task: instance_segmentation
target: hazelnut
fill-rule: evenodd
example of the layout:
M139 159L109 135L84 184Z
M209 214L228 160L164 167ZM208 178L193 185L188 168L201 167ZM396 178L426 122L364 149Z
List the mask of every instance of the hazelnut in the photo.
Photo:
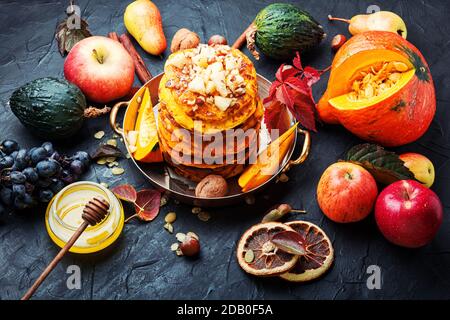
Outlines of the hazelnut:
M183 241L180 243L179 248L184 256L194 256L199 254L200 250L200 243L198 237L193 236L191 233L187 233Z
M332 39L331 44L331 48L335 51L337 51L347 40L345 36L341 34L338 34Z
M195 194L197 197L206 198L222 197L226 195L228 191L228 186L226 180L222 176L216 175L208 175L200 181L197 185L195 190Z
M208 45L211 46L218 44L221 45L226 45L228 44L226 38L220 35L212 35L208 41Z
M172 53L177 51L186 49L195 48L199 45L200 41L199 37L196 33L189 30L185 28L182 28L176 32L172 40L171 47L171 51Z

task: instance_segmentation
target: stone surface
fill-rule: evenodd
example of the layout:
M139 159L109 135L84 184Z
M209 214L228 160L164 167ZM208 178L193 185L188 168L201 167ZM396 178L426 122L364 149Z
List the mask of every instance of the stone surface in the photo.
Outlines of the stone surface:
M305 165L290 170L288 182L274 185L256 199L256 204L209 210L213 218L204 223L191 213L191 207L170 202L155 221L147 224L135 220L127 224L121 237L114 247L95 256L67 255L36 293L37 299L256 299L337 299L450 298L450 211L450 112L450 94L448 68L450 61L448 36L450 32L447 1L403 1L382 1L382 9L395 11L403 17L408 27L408 39L420 49L430 65L437 91L438 111L430 129L419 141L395 150L422 152L434 162L437 176L433 189L440 196L445 207L444 223L433 243L419 250L407 250L389 244L378 231L372 216L360 223L340 226L328 220L321 214L315 199L315 189L321 174L327 166L343 156L346 150L360 141L340 127L323 126L312 137L312 152ZM257 279L246 274L238 267L235 256L236 243L244 230L261 219L269 206L283 202L309 212L303 218L318 224L328 233L334 245L336 254L334 267L321 280L302 285L288 283L278 279ZM50 76L63 77L63 58L59 55L53 35L57 23L63 19L67 1L22 1L0 0L0 140L12 137L25 146L32 146L42 142L26 131L12 114L6 104L14 88L38 77ZM21 214L2 217L0 227L0 299L19 299L58 251L45 232L44 211L40 209ZM204 42L213 34L223 34L231 43L246 28L258 11L272 1L198 1L155 0L162 14L166 36L169 42L176 30L185 27L197 32ZM302 5L322 24L329 36L319 48L305 57L304 62L320 69L328 66L332 58L329 42L336 33L348 34L346 25L327 22L327 14L346 17L365 12L372 1L316 1L303 1ZM105 35L110 31L125 32L122 15L128 1L99 0L93 1L77 1L94 34ZM165 214L171 211L178 213L173 233L193 231L200 236L202 247L201 257L195 260L180 258L170 251L170 245L177 240L163 228ZM93 136L99 130L107 131L104 140L113 135L105 118L87 122L83 130L74 139L58 145L59 149L69 152L80 149L91 150L99 143ZM126 158L119 162L126 170L126 176L113 176L100 166L94 165L84 179L107 183L112 186L125 180L139 188L150 186ZM82 289L69 291L66 286L66 268L73 264L79 265L82 272ZM382 290L367 290L367 267L374 264L381 268ZM279 63L263 58L254 64L259 73L272 80ZM153 74L161 73L168 49L162 58L142 55ZM326 87L326 75L314 89L317 99Z

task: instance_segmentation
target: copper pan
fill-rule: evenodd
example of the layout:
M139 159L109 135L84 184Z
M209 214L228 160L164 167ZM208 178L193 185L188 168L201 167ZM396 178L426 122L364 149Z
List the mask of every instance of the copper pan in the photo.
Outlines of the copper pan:
M309 153L310 147L310 133L304 130L298 129L293 143L277 173L265 183L254 189L244 193L237 183L237 178L228 179L229 187L229 191L227 196L214 198L202 198L196 197L194 193L195 187L195 183L180 176L168 165L164 163L152 164L141 163L135 160L131 157L130 159L143 175L159 190L168 192L172 198L191 205L203 207L215 207L235 204L243 202L248 197L250 197L264 189L268 185L274 182L279 174L286 172L293 166L299 165L305 161ZM157 112L158 96L158 87L163 74L159 74L142 86L129 101L118 102L112 109L110 115L110 125L115 132L123 137L128 151L131 155L126 140L127 132L134 129L135 122L137 117L139 106L143 94L146 87L149 89L153 102L155 112ZM268 80L260 75L257 76L260 97L263 99L268 96L269 89L271 84ZM291 160L297 141L300 135L304 135L302 150L300 156L296 160ZM117 117L119 110L126 107L123 122L120 128L117 123ZM269 142L267 138L263 138L267 135L262 132L260 142L260 148L266 146Z

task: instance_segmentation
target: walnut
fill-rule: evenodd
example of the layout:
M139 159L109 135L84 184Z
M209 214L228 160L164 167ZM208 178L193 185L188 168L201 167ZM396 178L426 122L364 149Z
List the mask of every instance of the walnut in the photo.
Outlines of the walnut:
M171 45L171 51L172 53L177 51L186 49L195 48L199 45L200 41L199 37L196 33L189 30L185 28L182 28L176 32L172 40Z
M226 180L222 176L216 175L208 175L200 181L197 185L195 190L195 194L197 197L208 198L222 197L226 195L228 191L228 186Z

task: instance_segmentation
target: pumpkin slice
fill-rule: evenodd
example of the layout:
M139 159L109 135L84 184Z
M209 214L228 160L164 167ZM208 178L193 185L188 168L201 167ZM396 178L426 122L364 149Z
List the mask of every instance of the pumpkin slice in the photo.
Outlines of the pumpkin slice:
M383 91L378 95L374 95L375 93L376 87L380 87L379 85L367 83L371 86L364 87L369 93L373 93L371 96L358 99L357 93L356 91L352 91L348 93L329 100L330 105L335 108L343 110L348 109L359 109L369 107L377 104L385 100L400 90L411 80L415 73L414 69L402 73L398 73L398 78L394 84L390 87L387 87L386 83L384 80L381 84L387 88Z
M136 148L137 148L133 155L136 160L143 162L159 162L163 161L163 157L158 145L158 136L155 118L149 90L146 88L144 92L137 119L135 129L138 133Z
M332 124L340 124L357 136L364 140L391 147L398 146L413 142L423 135L428 128L434 116L436 109L435 89L428 65L419 50L406 40L393 32L369 31L354 36L341 47L334 58L327 89L317 106L317 111L324 122Z
M255 188L267 182L277 171L280 165L287 153L294 140L295 135L294 132L297 129L298 122L279 137L268 145L258 156L255 163L249 166L238 179L238 183L244 193Z

